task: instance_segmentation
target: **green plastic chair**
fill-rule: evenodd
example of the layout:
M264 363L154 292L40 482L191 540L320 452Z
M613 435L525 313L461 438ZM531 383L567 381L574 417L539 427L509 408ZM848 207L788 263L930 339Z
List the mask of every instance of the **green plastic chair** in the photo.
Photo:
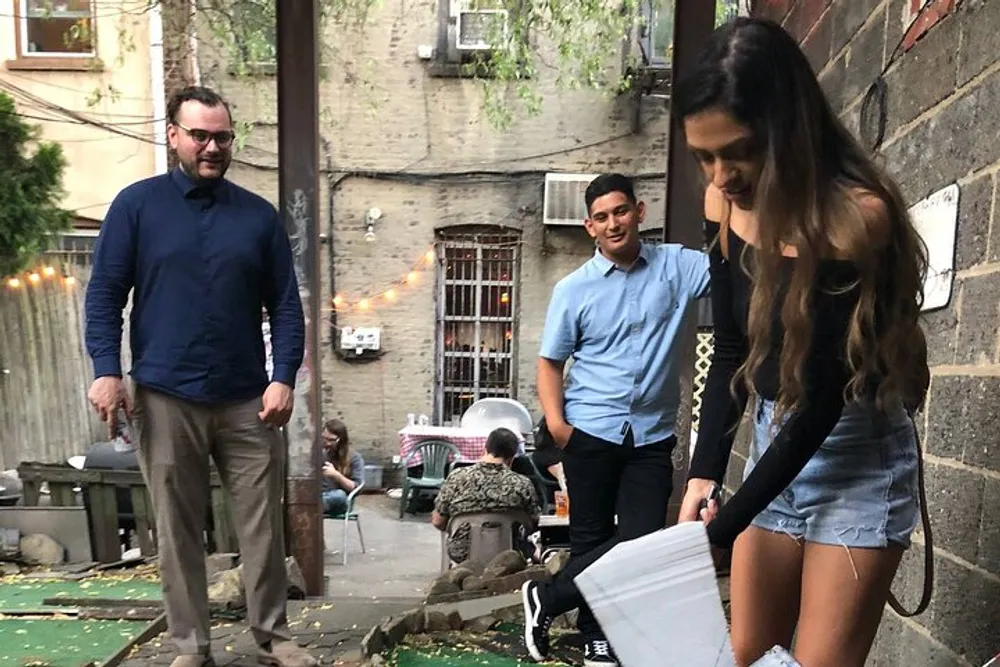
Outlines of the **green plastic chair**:
M399 514L400 519L404 518L407 506L413 491L418 490L440 489L455 462L460 460L460 452L454 444L443 440L428 439L420 442L406 457L403 463L404 467L404 473ZM422 476L418 478L410 478L407 472L412 461L418 457L423 466Z
M354 502L356 497L364 486L363 482L347 495L347 510L342 513L324 513L323 518L328 519L343 521L343 543L342 550L343 556L342 561L345 566L347 565L348 537L349 526L352 521L356 524L360 542L362 554L366 553L359 514L354 510Z

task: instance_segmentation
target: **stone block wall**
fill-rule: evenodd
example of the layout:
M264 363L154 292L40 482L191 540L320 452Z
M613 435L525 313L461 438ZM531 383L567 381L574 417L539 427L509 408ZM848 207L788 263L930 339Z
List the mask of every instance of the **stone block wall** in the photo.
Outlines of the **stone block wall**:
M960 197L954 286L948 306L924 317L933 376L928 403L919 425L924 437L928 502L935 541L936 590L930 610L915 619L902 619L887 609L870 664L885 667L919 665L980 667L1000 651L1000 309L1000 227L997 176L1000 165L1000 2L985 0L759 0L754 13L780 21L803 45L835 110L852 130L872 129L860 119L864 93L881 73L887 88L886 129L880 155L912 204L954 182L960 186ZM923 583L923 537L919 532L892 587L907 607L914 607Z

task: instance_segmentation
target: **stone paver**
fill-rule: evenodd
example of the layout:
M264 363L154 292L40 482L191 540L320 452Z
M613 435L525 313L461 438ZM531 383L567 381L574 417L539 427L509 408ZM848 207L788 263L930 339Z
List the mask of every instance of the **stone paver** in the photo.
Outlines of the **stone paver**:
M307 647L325 665L353 665L360 661L361 638L383 618L418 606L431 582L438 573L440 561L440 535L430 524L427 516L408 516L403 522L398 519L398 502L380 494L360 497L358 504L367 553L361 554L356 528L352 525L348 534L348 565L343 566L340 551L343 547L343 524L330 520L323 521L326 546L325 565L328 598L289 602L288 612L290 628L300 644ZM245 622L220 622L214 624L212 632L213 656L218 667L257 667L255 642ZM163 635L137 648L122 665L126 667L168 666L175 656L173 644Z

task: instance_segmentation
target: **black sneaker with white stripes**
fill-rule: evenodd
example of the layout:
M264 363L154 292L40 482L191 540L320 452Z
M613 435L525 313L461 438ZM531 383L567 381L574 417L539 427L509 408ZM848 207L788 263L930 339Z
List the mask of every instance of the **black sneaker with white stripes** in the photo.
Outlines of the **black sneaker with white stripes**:
M586 642L584 656L584 667L617 667L619 663L609 643L606 639L594 639Z
M540 584L531 580L522 585L522 595L525 623L524 637L526 648L533 659L540 662L546 660L549 650L549 632L552 619L546 612L540 598Z

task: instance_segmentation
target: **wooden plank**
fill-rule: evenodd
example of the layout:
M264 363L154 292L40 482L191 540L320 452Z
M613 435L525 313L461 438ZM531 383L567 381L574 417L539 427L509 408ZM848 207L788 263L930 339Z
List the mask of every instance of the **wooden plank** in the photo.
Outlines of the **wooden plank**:
M216 552L221 553L229 553L237 551L234 527L229 509L228 500L223 488L212 488L211 493L214 526L213 539Z
M121 621L123 620L140 621L144 620L149 621L155 620L163 613L160 609L143 607L125 607L109 608L89 607L91 608L80 609L78 616L81 620L110 620Z
M77 505L76 484L71 482L50 482L50 496L52 505L58 507L71 507Z
M40 498L40 486L39 482L32 480L22 480L23 484L23 501L25 506L33 507L38 506Z
M43 599L43 605L47 606L68 607L87 607L106 608L121 607L161 609L163 605L162 601L158 600L101 598L89 597L70 597L60 596Z
M121 560L121 549L118 531L118 521L116 491L115 487L102 484L90 484L89 489L90 505L89 509L93 539L94 559L101 563L112 563Z
M156 549L153 543L152 534L151 508L146 487L132 486L130 492L135 522L135 531L141 554L146 557L156 556Z
M167 624L166 613L162 613L154 620L139 634L135 638L106 659L101 662L102 667L118 667L132 651L135 647L149 641L163 632L167 629Z

